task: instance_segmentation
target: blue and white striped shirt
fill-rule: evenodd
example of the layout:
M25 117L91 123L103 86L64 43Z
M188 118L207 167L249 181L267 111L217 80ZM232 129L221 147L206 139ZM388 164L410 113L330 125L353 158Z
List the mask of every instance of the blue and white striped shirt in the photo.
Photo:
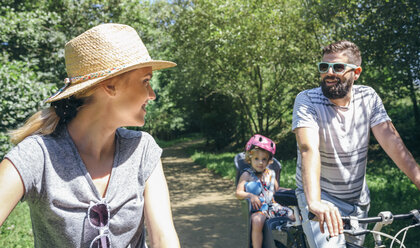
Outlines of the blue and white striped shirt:
M320 87L306 90L298 94L295 100L293 115L292 131L300 127L307 127L316 129L319 134L319 144L321 164L321 176L320 180L321 190L339 199L353 204L366 205L370 203L369 191L365 179L370 128L383 122L390 120L380 98L375 91L371 87L359 85L353 85L352 90L352 98L349 106L343 107L333 104L329 99L324 96ZM303 191L301 169L301 155L298 147L296 175L296 186Z

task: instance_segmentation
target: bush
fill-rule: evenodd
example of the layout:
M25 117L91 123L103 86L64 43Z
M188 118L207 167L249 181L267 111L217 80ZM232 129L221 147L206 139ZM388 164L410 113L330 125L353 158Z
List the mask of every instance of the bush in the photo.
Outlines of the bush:
M42 101L48 97L52 92L55 86L48 84L44 84L38 81L38 75L29 69L30 68L27 63L20 61L14 61L10 62L4 62L0 64L0 124L1 122L0 129L0 155L3 157L5 153L12 147L8 141L7 134L8 130L14 129L21 125L27 118L39 109L43 105Z

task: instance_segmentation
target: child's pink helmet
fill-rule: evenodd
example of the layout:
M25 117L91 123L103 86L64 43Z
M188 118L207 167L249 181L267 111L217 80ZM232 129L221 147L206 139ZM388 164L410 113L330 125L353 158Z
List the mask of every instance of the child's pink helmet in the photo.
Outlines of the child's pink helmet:
M248 151L254 146L256 146L269 152L274 156L276 150L276 146L274 142L270 139L266 137L259 134L255 134L255 135L251 137L249 141L247 142L245 150Z

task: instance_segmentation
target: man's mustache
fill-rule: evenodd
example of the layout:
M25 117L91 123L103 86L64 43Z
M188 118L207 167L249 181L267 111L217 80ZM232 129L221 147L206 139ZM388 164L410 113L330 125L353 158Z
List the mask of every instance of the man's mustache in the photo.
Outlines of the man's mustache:
M327 76L321 81L325 82L325 81L330 79L333 80L337 80L338 83L341 83L341 79L338 77L331 76Z

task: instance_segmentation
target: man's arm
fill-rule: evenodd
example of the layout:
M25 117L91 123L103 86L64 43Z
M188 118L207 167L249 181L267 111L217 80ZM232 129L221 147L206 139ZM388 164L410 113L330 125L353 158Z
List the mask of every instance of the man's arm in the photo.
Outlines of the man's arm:
M321 166L319 148L319 136L317 131L311 128L302 127L294 130L301 155L302 161L302 175L303 187L309 210L317 216L320 223L320 229L323 234L324 232L324 222L327 224L328 230L331 236L337 236L338 234L343 232L343 226L340 213L336 207L321 201L320 176Z
M404 144L400 136L391 121L387 121L372 127L372 131L374 135L378 142L388 155L395 163L409 178L416 186L420 191L420 168L412 155L408 150Z

